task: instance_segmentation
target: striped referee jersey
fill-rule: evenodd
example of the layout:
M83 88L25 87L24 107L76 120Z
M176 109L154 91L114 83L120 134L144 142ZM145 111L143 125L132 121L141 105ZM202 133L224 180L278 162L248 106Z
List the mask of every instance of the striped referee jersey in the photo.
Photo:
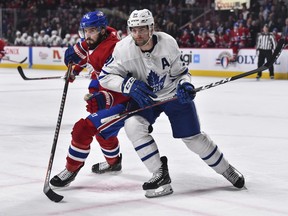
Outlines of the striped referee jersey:
M264 50L274 50L276 46L276 41L274 35L271 33L259 33L257 38L256 49L259 50L259 49Z

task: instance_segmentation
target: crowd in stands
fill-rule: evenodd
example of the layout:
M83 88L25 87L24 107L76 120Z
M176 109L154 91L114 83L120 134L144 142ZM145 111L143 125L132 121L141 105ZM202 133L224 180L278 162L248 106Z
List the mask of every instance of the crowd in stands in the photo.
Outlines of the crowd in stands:
M79 41L78 32L79 23L82 15L89 11L97 9L103 10L107 17L110 25L119 30L119 34L123 37L127 34L126 27L126 21L131 11L135 9L147 8L151 10L155 19L155 26L156 30L167 32L176 39L180 47L209 48L232 48L236 54L239 48L248 47L255 47L256 39L257 35L261 30L264 24L268 24L270 32L274 32L278 39L282 34L288 35L288 17L287 4L282 0L251 0L249 9L242 3L242 8L232 11L214 11L214 1L181 0L177 1L173 0L136 0L132 1L124 0L98 0L100 1L89 0L19 0L0 2L0 8L2 8L2 36L8 41L8 45L39 46L66 46L74 44ZM202 19L197 19L197 16L210 8L210 13Z
M211 47L222 48L232 48L255 47L256 43L257 34L261 32L264 24L267 24L270 32L273 32L278 41L282 35L288 35L288 25L287 6L284 1L277 1L277 5L270 1L263 1L261 5L259 1L251 1L252 4L249 10L244 3L241 10L235 11L233 13L229 13L222 18L216 16L212 24L211 19L204 22L197 22L195 26L193 22L189 22L183 30L183 33L177 38L180 47L213 48Z

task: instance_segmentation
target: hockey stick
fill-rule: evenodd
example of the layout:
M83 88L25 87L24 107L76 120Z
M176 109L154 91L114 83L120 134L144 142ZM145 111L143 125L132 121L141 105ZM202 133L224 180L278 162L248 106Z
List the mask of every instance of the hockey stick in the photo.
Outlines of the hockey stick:
M67 74L63 91L62 98L60 106L58 118L54 136L54 138L49 161L46 175L44 185L43 191L50 200L55 202L59 202L64 198L63 196L56 193L52 190L49 183L50 177L51 172L57 143L63 114L66 98L68 90L69 81L69 77L71 73L72 69L72 63L69 63L68 68Z
M40 80L55 79L62 79L66 77L64 76L56 76L42 77L38 77L30 78L32 77L27 77L24 72L22 67L20 66L18 66L17 69L21 77L25 80ZM82 76L83 75L79 75L75 77L79 78L77 77L81 78L79 77L83 78L81 77L86 78L90 78L90 75L86 75Z
M27 59L27 57L26 57L21 61L20 62L18 61L8 59L4 59L4 57L2 60L10 61L11 62L20 64L24 63Z
M273 54L269 60L262 66L256 69L236 75L207 85L196 88L195 87L195 92L199 92L216 86L242 78L265 70L267 69L274 64L277 59L281 53L282 49L285 47L286 43L285 44L285 39L281 38L278 42ZM122 113L113 115L106 118L101 119L101 123L104 123L98 127L98 131L104 130L104 129L108 127L115 122L127 117L128 116L144 110L147 109L178 99L176 98L178 97L174 96L173 97L165 99L155 103L155 104L135 110L131 111L126 111Z

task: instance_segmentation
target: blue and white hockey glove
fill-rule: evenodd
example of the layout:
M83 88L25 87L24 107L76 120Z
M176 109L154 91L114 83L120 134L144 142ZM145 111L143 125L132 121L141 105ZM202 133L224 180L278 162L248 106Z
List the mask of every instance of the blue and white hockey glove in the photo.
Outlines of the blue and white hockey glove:
M122 92L124 95L132 97L137 103L141 108L147 106L152 105L154 102L152 98L157 98L157 96L145 82L138 80L133 77L127 76L124 80L122 84Z
M66 50L65 52L64 61L66 65L67 67L70 61L71 62L75 64L77 64L82 60L86 58L89 52L88 43L87 45L86 41L82 41L84 42L79 42L73 46L69 46Z
M194 86L190 83L189 82L185 82L181 84L179 83L177 87L177 93L176 93L178 100L181 104L190 103L195 98L196 94Z

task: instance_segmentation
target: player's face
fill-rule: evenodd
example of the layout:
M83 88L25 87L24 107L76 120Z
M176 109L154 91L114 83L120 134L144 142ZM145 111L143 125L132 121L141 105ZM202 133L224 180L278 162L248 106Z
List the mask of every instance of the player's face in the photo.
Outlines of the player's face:
M150 37L149 34L149 30L147 26L142 26L138 27L134 27L130 29L132 38L134 39L135 43L137 46L141 46L145 45L148 41Z
M93 46L93 43L94 45L97 41L99 36L99 32L100 33L98 29L94 27L89 27L84 29L85 41L87 42L88 46Z

